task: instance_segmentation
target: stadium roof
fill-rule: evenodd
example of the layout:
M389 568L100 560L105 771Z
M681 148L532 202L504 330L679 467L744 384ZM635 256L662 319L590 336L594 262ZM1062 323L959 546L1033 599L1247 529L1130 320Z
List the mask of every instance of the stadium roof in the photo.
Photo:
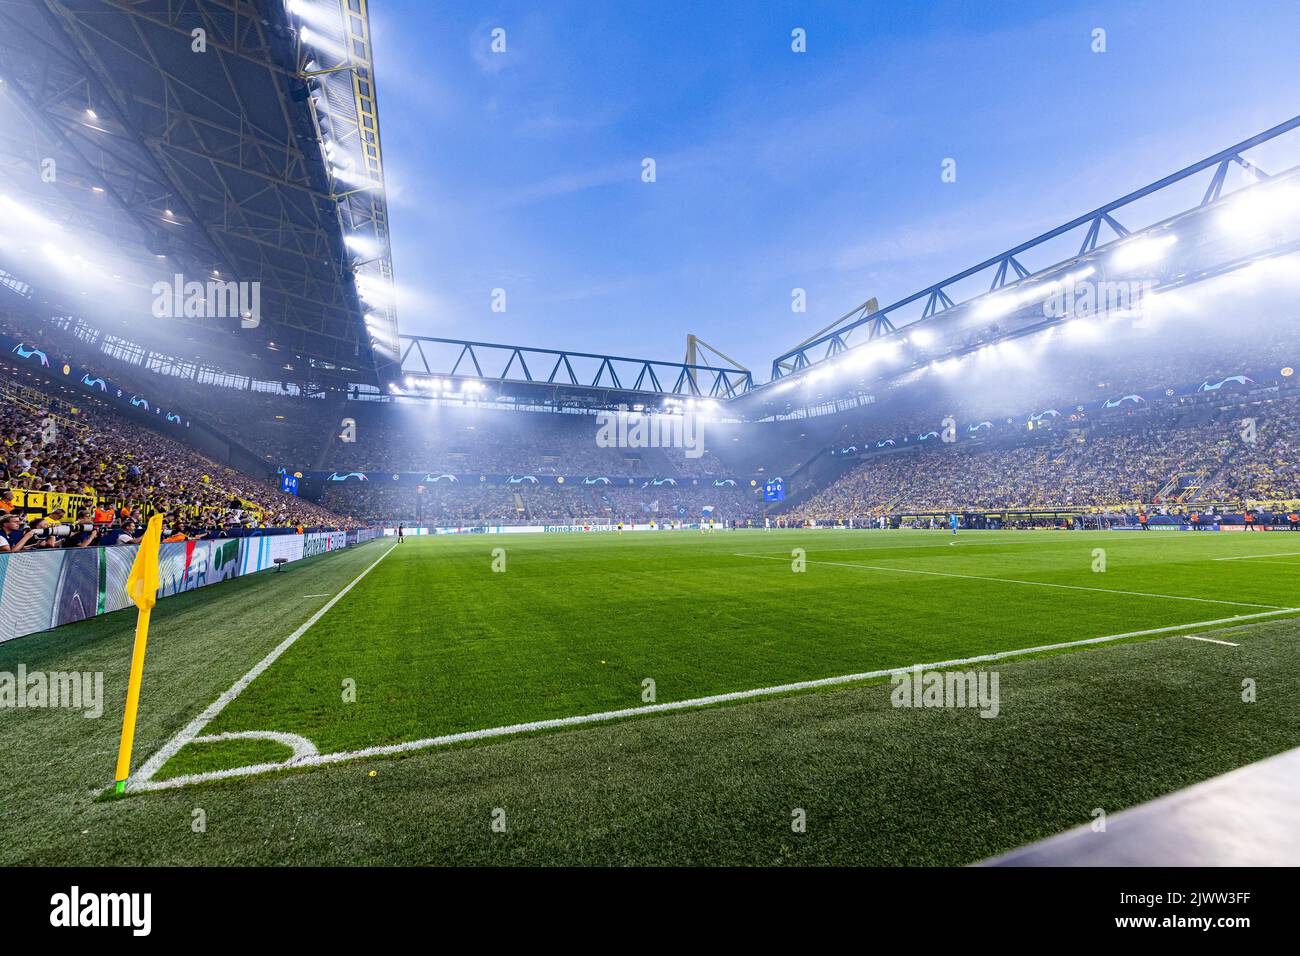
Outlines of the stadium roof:
M248 315L167 315L186 325L184 341L232 343L264 365L270 376L309 382L386 382L396 371L397 332L376 94L365 0L234 0L14 0L0 7L0 187L10 220L24 217L35 234L26 245L0 245L4 268L45 292L57 287L89 296L72 303L135 324L138 341L176 348L177 328L149 314L154 282L171 280L259 283L260 321L253 329Z
M401 335L402 382L389 385L392 394L418 398L469 396L482 400L502 400L591 408L643 407L648 404L680 405L685 403L726 401L752 389L752 375L747 369L714 365L696 361L680 362L433 337Z
M1261 261L1300 251L1295 211L1300 198L1300 116L1296 116L883 308L875 309L875 299L850 311L822 333L773 360L771 380L736 398L733 410L748 417L799 414L818 408L839 410L871 401L873 391L891 380L909 380L927 369L957 363L965 356L1002 341L1051 329L1073 317L1068 314L1053 315L1046 305L1063 289L1090 278L1093 286L1146 282L1154 296L1242 269ZM1224 209L1247 213L1251 229L1224 229ZM1024 265L1032 251L1040 264L1032 270Z

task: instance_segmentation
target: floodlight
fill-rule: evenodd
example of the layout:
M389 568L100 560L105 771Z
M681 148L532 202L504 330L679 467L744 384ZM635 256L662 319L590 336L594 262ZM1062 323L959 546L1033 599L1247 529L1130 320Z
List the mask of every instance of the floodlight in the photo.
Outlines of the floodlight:
M329 54L341 60L348 60L348 54L346 50L331 40L308 27L304 26L299 32L302 43L311 47L320 52Z
M1280 224L1300 213L1300 191L1290 184L1283 184L1250 188L1233 195L1226 203L1220 217L1220 223L1225 230L1239 234L1246 234L1263 231Z
M1157 262L1165 256L1172 245L1176 243L1177 237L1172 234L1167 234L1160 236L1145 236L1123 242L1114 251L1111 261L1115 267L1123 269L1139 267Z
M368 257L372 257L378 254L379 250L378 245L372 237L356 234L345 236L345 245L350 249L360 254Z

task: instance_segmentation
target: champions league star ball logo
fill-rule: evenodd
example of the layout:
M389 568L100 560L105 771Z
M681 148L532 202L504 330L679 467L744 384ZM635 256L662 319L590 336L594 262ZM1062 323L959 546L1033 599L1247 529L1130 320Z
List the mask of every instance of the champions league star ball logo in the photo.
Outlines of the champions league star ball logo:
M13 348L12 352L21 358L36 358L43 367L49 367L49 362L48 358L44 352L38 349L33 348L29 349L24 345L20 343Z
M1211 392L1220 390L1230 383L1244 386L1250 384L1254 384L1254 380L1242 375L1235 375L1214 383L1203 382L1199 390L1203 392Z

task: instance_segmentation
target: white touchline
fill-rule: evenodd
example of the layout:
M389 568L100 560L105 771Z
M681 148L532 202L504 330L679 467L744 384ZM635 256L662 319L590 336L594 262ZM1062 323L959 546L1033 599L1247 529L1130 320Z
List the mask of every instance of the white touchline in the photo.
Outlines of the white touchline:
M917 668L932 669L1000 660L1012 657L1203 627L1300 612L1300 606L1212 620L1187 623L950 660L805 681L685 700L569 717L529 722L349 751L290 758L285 762L267 763L175 777L159 781L146 778L128 780L127 791L134 792L160 790L293 768L325 765L370 757L391 755L484 739L703 707L715 704L813 689L907 673Z
M811 564L906 574L912 574L978 580L1000 583L1074 590L1130 596L1135 596L1245 607L1279 609L1279 606L1272 605L1145 592L1141 592L1054 583L935 571L806 559L806 563ZM791 558L748 553L734 553L735 556L790 562Z
M233 700L286 651L341 599L397 547L394 542L388 550L365 569L266 656L145 762L127 781L126 790L139 789L139 784L152 778L172 756L193 739Z
M1231 642L1203 637L1196 635L1183 635L1184 638L1187 639L1217 644L1234 647L1240 646L1239 644Z
M1270 553L1258 555L1236 556L1215 558L1211 560L1217 561L1254 560L1266 559L1285 556L1300 556L1300 552L1283 552L1279 553Z

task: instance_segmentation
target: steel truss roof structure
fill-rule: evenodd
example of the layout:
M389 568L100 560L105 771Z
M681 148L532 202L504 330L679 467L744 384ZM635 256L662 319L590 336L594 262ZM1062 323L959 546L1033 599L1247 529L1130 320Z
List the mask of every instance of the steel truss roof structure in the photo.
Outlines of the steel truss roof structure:
M382 382L395 371L396 323L391 294L392 271L368 20L364 0L291 0L302 16L290 15L282 0L6 0L0 7L0 98L7 95L30 120L29 128L0 135L0 171L23 183L38 182L41 157L57 157L60 177L56 188L25 190L54 219L106 236L122 256L147 261L156 272L261 284L261 326L232 333L280 376L311 383ZM346 240L359 236L364 254ZM382 339L391 351L371 347Z
M1208 207L1222 198L1229 169L1236 165L1260 182L1270 177L1242 154L1273 141L1300 127L1299 115L1102 206L875 312L865 303L840 318L831 330L772 360L771 377L772 382L831 359L850 349L849 339L857 330L864 329L868 341L941 316L972 301L969 297L961 300L953 288L982 274L991 278L985 295L996 292L1051 269L1029 269L1023 263L1025 253L1046 247L1071 233L1083 234L1075 257L1063 260L1058 251L1048 262L1065 267L1116 241L1124 240L1140 231L1122 224L1116 214L1140 201L1180 186L1198 174L1207 173L1208 180L1197 204L1182 207L1184 213ZM1112 235L1109 243L1098 245L1104 232ZM1160 224L1147 222L1144 229Z
M515 385L518 392L555 400L607 405L647 400L647 396L726 400L740 396L754 387L749 370L541 348L533 348L444 338L402 335L401 367L404 374L418 376L421 382L436 381L489 382Z

